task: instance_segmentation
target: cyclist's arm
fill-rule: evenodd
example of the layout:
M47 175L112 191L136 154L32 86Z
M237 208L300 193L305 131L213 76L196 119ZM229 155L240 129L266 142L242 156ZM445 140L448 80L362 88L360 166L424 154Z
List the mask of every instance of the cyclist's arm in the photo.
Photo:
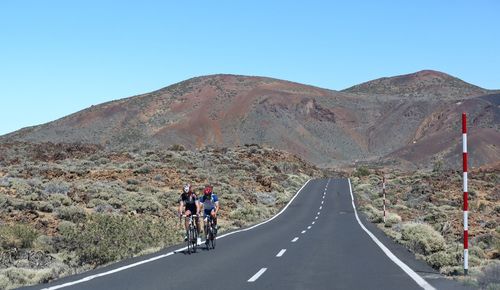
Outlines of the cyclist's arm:
M216 201L215 204L215 214L217 214L219 210L219 201Z
M195 214L200 215L202 205L201 204L199 200L197 200L195 204L196 204L197 213Z
M182 217L184 207L185 207L184 203L181 199L178 211L180 217L181 215Z

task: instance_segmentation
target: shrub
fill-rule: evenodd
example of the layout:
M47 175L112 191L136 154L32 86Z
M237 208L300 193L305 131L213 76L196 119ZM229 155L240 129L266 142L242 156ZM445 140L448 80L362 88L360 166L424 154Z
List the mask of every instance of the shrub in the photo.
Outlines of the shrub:
M59 219L69 221L76 223L83 221L85 218L85 212L82 208L75 206L71 206L67 207L62 207L57 210L56 215Z
M60 194L65 195L69 192L70 188L67 182L60 182L52 181L44 185L44 193L51 195L52 194Z
M429 224L423 224L409 223L403 225L402 230L402 243L409 247L414 253L426 255L443 250L445 245L445 241L441 234L436 231Z
M172 151L184 151L186 150L184 146L180 144L172 144L174 145L170 146L169 150Z
M359 177L367 176L370 175L370 171L367 167L363 166L357 168L354 174L354 176Z
M383 222L383 212L374 208L374 207L370 205L365 205L367 206L363 206L361 209L367 216L368 220L373 223L379 223Z
M38 237L38 233L31 225L25 224L6 225L0 225L0 244L1 248L5 249L18 248L31 248L34 240Z
M157 247L173 241L177 236L170 230L175 228L174 224L169 224L163 220L157 220L147 217L139 217L119 215L99 214L91 214L86 222L75 226L66 226L61 229L61 234L69 250L75 252L81 264L89 263L94 265L98 265L132 256L150 247Z
M146 166L141 166L141 167L135 170L134 171L135 174L147 174L151 172L151 168L152 167L144 165Z
M399 224L402 220L400 216L394 213L388 213L386 217L385 226L386 227L391 227L396 224Z
M486 267L485 268L482 273L478 278L478 282L479 286L483 289L500 289L500 262L496 262Z
M425 259L431 266L437 269L441 269L443 267L447 266L451 267L460 265L460 263L462 255L460 251L454 251L450 250L443 251L439 251L432 254Z

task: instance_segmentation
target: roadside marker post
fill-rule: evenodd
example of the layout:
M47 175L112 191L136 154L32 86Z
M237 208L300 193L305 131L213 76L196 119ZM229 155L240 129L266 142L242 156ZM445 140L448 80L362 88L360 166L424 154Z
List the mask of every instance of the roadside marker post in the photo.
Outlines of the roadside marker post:
M466 113L462 113L462 132L463 154L463 214L464 218L463 222L464 230L464 275L468 275L468 179L467 170L468 165L467 142L467 138Z
M385 174L383 177L382 189L383 193L383 219L385 225L386 219L386 194L385 187L386 189L385 180Z

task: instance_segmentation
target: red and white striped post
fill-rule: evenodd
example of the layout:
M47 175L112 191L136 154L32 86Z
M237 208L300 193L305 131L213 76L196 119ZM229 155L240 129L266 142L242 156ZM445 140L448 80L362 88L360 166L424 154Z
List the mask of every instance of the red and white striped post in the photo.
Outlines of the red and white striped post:
M386 200L385 183L385 176L383 176L382 191L383 189L383 219L385 225L386 219Z
M464 275L468 275L468 192L467 181L468 183L467 174L468 157L467 152L467 138L466 113L462 113L462 130L463 152L463 207L464 219L463 223L464 227Z

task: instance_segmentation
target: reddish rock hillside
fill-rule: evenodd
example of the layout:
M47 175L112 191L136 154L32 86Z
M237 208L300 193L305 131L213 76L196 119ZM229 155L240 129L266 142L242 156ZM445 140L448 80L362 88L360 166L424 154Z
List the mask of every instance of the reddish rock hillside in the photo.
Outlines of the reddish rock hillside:
M480 164L498 161L497 147L492 149L488 147L491 141L495 146L499 136L499 110L495 95L477 98L482 95L493 92L466 83L443 73L432 71L422 71L413 74L375 80L339 92L291 82L268 78L230 75L214 75L190 79L154 92L114 101L91 107L53 122L25 129L0 137L2 141L56 142L79 142L95 144L111 148L122 148L169 147L179 143L189 149L200 149L207 146L226 147L248 144L260 144L291 152L321 166L341 165L364 160L372 160L391 154L390 158L429 165L431 161L453 153L456 143L452 142L455 116L463 111L470 112L472 119L471 126L488 130L482 132L477 147L483 156L476 158ZM443 145L431 151L427 146L417 146L426 142L435 143L438 139Z

